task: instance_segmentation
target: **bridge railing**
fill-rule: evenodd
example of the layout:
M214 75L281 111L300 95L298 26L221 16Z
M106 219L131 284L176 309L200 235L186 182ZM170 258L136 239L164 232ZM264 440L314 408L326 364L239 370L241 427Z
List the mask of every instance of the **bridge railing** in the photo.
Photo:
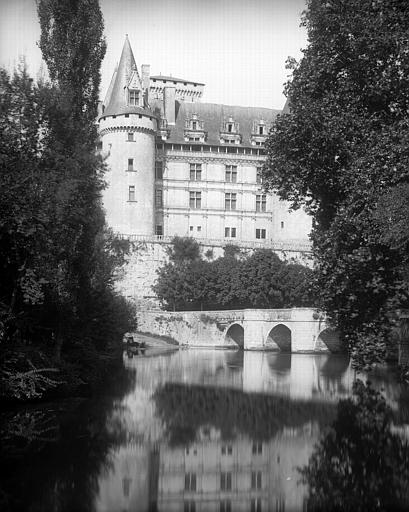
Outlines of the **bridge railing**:
M312 249L311 242L304 240L293 239L289 240L275 241L267 240L262 242L251 240L252 241L239 240L241 241L212 238L194 238L200 245L204 245L224 247L228 245L234 245L242 248L255 249L261 249L265 248L282 251L293 252L311 253ZM174 236L154 235L143 235L118 233L115 235L119 238L128 240L132 242L137 242L160 243L167 244L172 243Z

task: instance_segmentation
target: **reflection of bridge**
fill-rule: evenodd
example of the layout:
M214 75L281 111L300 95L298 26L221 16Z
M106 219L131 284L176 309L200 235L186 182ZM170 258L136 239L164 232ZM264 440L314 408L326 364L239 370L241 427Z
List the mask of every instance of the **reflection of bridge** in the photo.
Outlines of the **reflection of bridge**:
M160 335L170 336L182 345L199 346L239 347L246 349L263 349L278 350L284 352L337 352L341 350L341 344L337 332L329 327L324 315L311 308L295 308L291 309L246 309L242 310L169 312L149 311L141 311L137 313L139 331Z

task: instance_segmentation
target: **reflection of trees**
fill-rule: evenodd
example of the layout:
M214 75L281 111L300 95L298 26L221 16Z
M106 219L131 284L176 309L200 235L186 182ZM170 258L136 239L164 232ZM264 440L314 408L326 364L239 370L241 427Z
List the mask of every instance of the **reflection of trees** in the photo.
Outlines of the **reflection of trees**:
M366 385L358 379L353 386L354 397L339 402L337 416L329 432L315 449L307 466L301 469L303 480L310 487L309 510L371 511L376 510L408 510L409 502L408 482L409 478L409 446L390 430L392 415L390 410L381 394L374 390L369 383Z
M28 407L15 412L11 411L2 415L0 427L2 438L0 450L1 463L0 468L0 509L5 512L17 510L36 511L56 510L63 512L94 510L94 500L98 490L98 479L102 471L109 466L109 452L125 440L125 432L120 428L113 428L108 421L119 400L130 388L130 373L121 371L111 383L111 396L102 401L78 399L53 404ZM24 424L17 424L24 417Z
M272 438L284 427L300 427L311 420L323 424L327 424L335 414L335 405L289 399L285 397L279 397L254 393L244 393L238 390L206 387L167 383L156 391L154 397L158 412L166 427L170 444L185 444L191 442L196 438L196 434L201 426L210 425L220 430L224 439L233 439L238 431L255 440L267 440Z

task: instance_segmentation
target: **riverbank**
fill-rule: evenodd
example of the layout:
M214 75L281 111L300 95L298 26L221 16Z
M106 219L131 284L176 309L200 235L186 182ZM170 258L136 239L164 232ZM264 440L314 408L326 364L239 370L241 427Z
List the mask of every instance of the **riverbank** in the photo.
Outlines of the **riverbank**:
M4 403L42 401L57 398L80 397L90 396L112 373L121 368L122 362L122 346L119 344L108 351L98 351L86 345L75 347L63 354L59 364L55 363L50 350L46 347L42 347L26 345L15 345L3 348L0 361L1 375L1 381L0 402Z

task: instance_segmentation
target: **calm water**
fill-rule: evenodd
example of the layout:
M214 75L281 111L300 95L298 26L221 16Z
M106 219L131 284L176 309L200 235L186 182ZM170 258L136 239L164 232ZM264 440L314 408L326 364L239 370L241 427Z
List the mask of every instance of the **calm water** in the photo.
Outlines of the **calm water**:
M132 357L124 356L124 368L104 395L92 400L73 400L9 411L2 415L2 460L0 498L0 510L61 511L229 511L300 511L312 509L308 486L300 483L301 475L297 468L307 465L316 443L328 434L328 426L337 419L337 401L351 396L355 374L345 357L333 355L301 355L215 350L180 350L161 352L148 350ZM393 435L404 444L409 427L407 392L397 384L390 369L385 368L371 375L374 388L381 390L393 412ZM382 449L378 451L376 464L383 466ZM322 456L317 466L324 464Z

